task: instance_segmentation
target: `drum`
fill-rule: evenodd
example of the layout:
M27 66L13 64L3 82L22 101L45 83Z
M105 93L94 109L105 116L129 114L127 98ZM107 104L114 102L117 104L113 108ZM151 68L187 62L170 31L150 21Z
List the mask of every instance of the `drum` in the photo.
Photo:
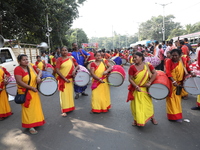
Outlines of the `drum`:
M120 60L122 60L122 64L125 65L127 63L127 59L123 58Z
M117 87L122 85L124 81L125 77L125 71L123 67L119 65L114 65L112 70L108 76L107 78L109 83L110 83L110 85Z
M190 93L188 94L196 95L200 95L200 71L195 71L196 77L192 77L191 75L187 75L185 78L184 83L183 81L183 86L186 92Z
M155 67L157 67L161 62L159 58L157 57L145 57L144 63L145 62L149 62L150 63Z
M113 60L116 64L117 65L121 65L122 63L122 59L120 57L116 56L112 57L111 60Z
M90 74L86 68L80 65L79 66L79 70L77 70L77 73L74 79L74 84L75 84L80 87L84 87L85 86L90 82Z
M110 60L112 59L108 60L109 64L113 66L117 64L112 60Z
M8 84L6 86L6 91L9 95L14 96L16 96L17 92L17 84L15 79L14 76L11 76L8 81Z
M166 75L163 71L157 71L157 75L155 80L152 83L148 90L148 92L152 98L159 100L165 99L169 94L170 92L170 82L167 76Z
M87 69L90 70L90 67L91 63L95 61L96 60L92 60L90 61L89 61L87 65Z
M51 64L47 64L47 69L45 70L51 74L53 74L54 70L54 68Z
M50 73L46 71L42 71L42 78L41 76L42 82L38 84L38 88L39 92L45 96L50 96L54 94L57 90L58 86L57 81L54 76Z

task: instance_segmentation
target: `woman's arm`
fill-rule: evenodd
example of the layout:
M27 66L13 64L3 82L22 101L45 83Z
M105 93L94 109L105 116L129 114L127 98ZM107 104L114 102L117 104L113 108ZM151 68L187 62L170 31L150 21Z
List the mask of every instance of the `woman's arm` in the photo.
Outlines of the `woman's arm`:
M37 92L37 89L29 85L22 81L22 76L18 75L15 75L16 82L18 85L30 90L31 90L35 92Z
M139 86L133 81L133 76L131 75L129 75L129 82L133 85L131 86L135 87L136 90L140 92L141 92L141 90Z
M70 83L70 82L67 78L66 79L60 71L59 68L56 68L56 72L65 82Z
M90 71L91 75L94 79L100 81L98 82L104 83L104 81L98 77L96 76L94 72L95 72L95 68L93 67L91 67Z

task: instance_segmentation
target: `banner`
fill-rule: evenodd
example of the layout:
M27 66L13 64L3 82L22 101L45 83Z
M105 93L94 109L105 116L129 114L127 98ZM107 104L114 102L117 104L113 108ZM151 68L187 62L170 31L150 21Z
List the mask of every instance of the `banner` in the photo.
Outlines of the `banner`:
M81 44L83 49L86 48L98 48L98 43L83 43Z

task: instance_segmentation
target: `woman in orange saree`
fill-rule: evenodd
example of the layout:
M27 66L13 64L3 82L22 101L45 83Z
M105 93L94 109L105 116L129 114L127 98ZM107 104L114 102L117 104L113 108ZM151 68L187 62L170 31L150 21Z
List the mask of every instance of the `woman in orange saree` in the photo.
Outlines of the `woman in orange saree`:
M93 78L92 83L91 90L92 88L91 104L92 108L91 113L95 113L108 112L108 111L111 107L110 90L106 76L107 73L112 70L112 68L108 62L107 60L103 60L100 52L96 52L94 56L95 56L95 62L92 62L91 65L91 69L90 71Z
M7 117L11 115L12 115L12 114L10 106L8 99L8 96L5 89L5 86L9 77L10 77L10 73L6 70L6 68L0 66L0 121L4 120Z
M29 64L27 55L22 54L17 57L19 64L20 65L16 67L14 71L15 78L18 85L18 91L17 89L18 94L24 94L27 88L28 90L28 91L26 95L26 99L24 104L20 105L22 106L22 127L27 128L29 128L29 132L32 134L37 134L37 132L34 127L41 126L45 123L44 117L43 113L40 99L39 94L37 88L37 83L40 83L41 81L40 76L41 78L42 71L35 66L33 66L30 64ZM30 83L28 86L28 82L30 78ZM28 69L30 70L30 74L29 76ZM37 73L38 71L38 75Z
M136 52L133 56L134 65L130 66L129 71L129 80L130 84L129 87L129 91L127 101L131 101L130 106L130 107L134 120L132 124L134 126L145 126L146 122L148 122L149 120L153 121L151 122L156 125L158 123L157 122L154 118L154 113L152 100L147 91L147 89L155 79L157 74L154 68L151 64L143 62L144 61L144 57L142 53L140 52ZM152 74L151 79L150 76L151 72Z
M177 90L182 88L182 83L184 79L185 72L184 71L184 66L186 70L187 69L188 72L191 72L187 62L187 59L183 57L181 57L181 50L175 49L174 49L170 52L171 56L171 59L167 60L166 63L166 74L170 80L171 82L171 89L170 95L166 98L167 116L170 121L182 122L182 114L181 99L182 93L177 93Z
M77 69L78 69L78 65L75 59L70 56L68 56L68 52L67 47L62 47L61 49L61 53L62 57L60 57L57 59L56 66L56 71L58 75L57 79L58 81L58 89L60 92L60 98L61 112L62 112L61 116L65 117L67 116L67 112L71 112L71 111L75 110L74 102L74 98L73 96L74 92L73 83L73 76L74 76Z

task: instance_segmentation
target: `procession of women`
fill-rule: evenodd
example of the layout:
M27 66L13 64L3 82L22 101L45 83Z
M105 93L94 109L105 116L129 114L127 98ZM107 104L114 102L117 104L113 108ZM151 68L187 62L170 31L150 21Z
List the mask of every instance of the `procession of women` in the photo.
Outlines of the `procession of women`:
M134 119L130 121L130 125L142 127L150 120L154 126L159 124L154 115L154 109L153 100L166 100L166 119L173 122L183 122L182 108L181 103L182 99L188 99L188 94L197 95L197 105L191 108L193 110L200 110L200 80L199 76L200 68L200 53L199 53L200 42L196 51L196 59L190 57L191 50L186 38L185 40L156 42L146 45L138 45L134 47L121 49L117 48L112 50L87 48L83 49L78 47L77 43L73 43L71 48L64 46L55 49L55 51L48 55L44 52L37 56L37 61L33 64L29 62L27 55L21 53L17 58L19 64L14 71L14 75L11 75L6 68L0 66L0 120L3 121L8 117L12 117L13 113L8 100L10 95L15 97L15 103L20 95L24 96L24 101L21 105L22 109L21 117L22 127L27 128L31 135L39 132L34 128L45 124L45 116L43 112L40 95L49 96L53 96L58 90L60 103L60 116L64 118L68 116L70 112L76 111L75 100L83 96L90 98L91 108L87 113L94 114L105 113L109 112L112 107L112 99L110 91L111 87L119 87L115 90L120 90L120 86L127 80L131 83L127 87L127 92L124 96L123 100L129 103L130 107L130 111ZM86 88L91 88L91 96L86 93ZM125 70L128 66L128 71Z

